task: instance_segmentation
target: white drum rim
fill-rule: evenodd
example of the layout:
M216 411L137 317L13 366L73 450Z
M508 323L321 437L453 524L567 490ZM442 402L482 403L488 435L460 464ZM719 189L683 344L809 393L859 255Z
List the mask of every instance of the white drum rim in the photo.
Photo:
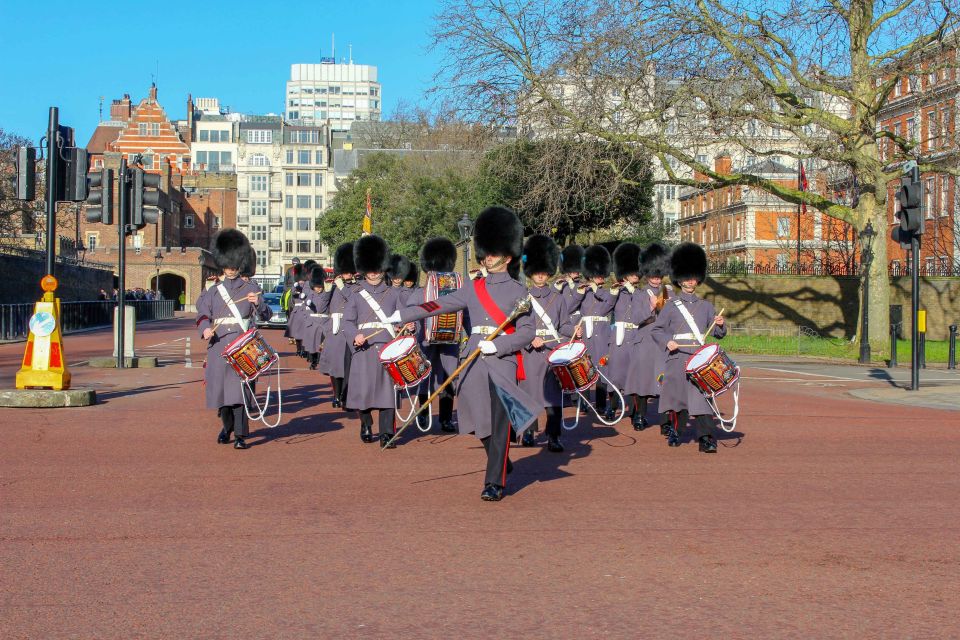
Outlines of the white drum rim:
M692 371L708 363L715 355L719 350L719 345L715 344L707 344L691 356L686 366L687 371Z
M586 346L580 342L570 342L559 346L552 351L548 357L548 363L555 365L560 365L569 363L582 355L586 351ZM566 360L560 360L559 357L566 357ZM565 355L572 352L570 357Z
M393 360L410 352L412 347L416 342L415 338L411 336L403 336L392 341L386 345L380 355L380 360L388 362Z

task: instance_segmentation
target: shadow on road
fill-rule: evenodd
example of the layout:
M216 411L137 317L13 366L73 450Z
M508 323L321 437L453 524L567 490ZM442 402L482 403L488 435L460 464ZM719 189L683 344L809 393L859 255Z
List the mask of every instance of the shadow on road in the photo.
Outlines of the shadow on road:
M895 388L901 388L901 385L894 380L886 369L877 368L873 368L869 370L868 376L872 379L886 381L891 386Z

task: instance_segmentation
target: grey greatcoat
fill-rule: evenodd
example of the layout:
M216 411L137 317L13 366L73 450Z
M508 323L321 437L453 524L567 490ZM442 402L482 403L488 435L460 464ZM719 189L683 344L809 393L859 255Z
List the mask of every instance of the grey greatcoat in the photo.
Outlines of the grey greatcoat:
M318 293L311 288L304 302L304 318L301 330L303 348L307 351L313 353L320 352L324 336L324 331L328 318L328 312L319 310L324 306L328 306L329 293L325 291ZM323 304L326 298L327 303Z
M521 388L536 400L541 407L560 407L562 400L562 391L556 376L552 371L548 362L549 355L559 345L568 341L574 329L565 298L562 293L549 286L540 287L532 286L528 289L530 294L540 304L560 338L556 341L534 309L529 314L535 322L536 336L549 341L539 349L534 349L532 345L527 345L524 349L524 366L526 377L520 384Z
M498 351L494 355L477 357L461 373L457 384L458 408L458 430L462 433L473 433L481 439L491 436L491 406L494 398L491 381L507 391L532 415L525 423L511 425L518 433L530 426L541 410L541 406L517 385L517 353L531 342L535 334L535 326L530 314L524 314L515 320L515 331L511 334L501 333L494 341ZM480 327L497 327L477 297L475 281L467 281L460 289L442 297L438 301L407 308L400 313L403 322L418 320L445 312L466 310L472 331L480 331ZM519 300L528 294L525 287L504 272L490 274L485 279L488 294L505 315L509 314ZM465 353L472 353L485 337L479 333L471 333Z
M688 410L691 416L713 413L701 392L686 378L685 367L688 360L700 347L683 347L666 355L664 378L661 387L659 406L659 412ZM716 312L713 304L693 294L681 293L674 298L668 300L653 326L652 335L656 343L665 351L667 342L674 339L681 344L696 344L695 338L677 337L677 335L690 333L691 329L676 305L677 300L681 301L692 316L700 332L705 331L712 322ZM726 326L714 326L713 337L722 338L726 335Z
M303 321L304 304L305 300L303 282L297 282L294 285L290 298L291 311L288 317L285 335L290 338L301 339L299 333L300 326Z
M580 320L580 307L585 295L577 291L578 284L575 280L573 285L565 278L560 278L553 285L556 290L560 291L566 300L568 312L571 316L575 325Z
M648 299L651 314L644 325L635 333L635 347L632 351L635 364L629 369L627 379L625 392L642 396L657 396L660 392L659 376L664 370L666 354L665 349L656 343L652 336L656 314L653 310L653 306L663 287L653 287L648 285L639 290L640 297Z
M655 319L650 307L649 296L641 289L635 287L632 293L624 286L619 291L614 309L614 321L611 327L610 348L610 357L607 376L624 394L631 393L627 388L631 370L641 365L637 358L637 344L640 331L638 327Z
M594 366L605 375L609 375L607 367L601 364L601 359L609 355L610 331L609 316L617 300L607 288L599 287L595 291L588 285L580 306L584 341Z
M385 344L393 340L391 333L383 328L377 315L360 292L367 291L380 307L385 317L402 308L402 290L389 286L382 282L375 286L363 280L347 301L344 311L342 333L352 354L347 387L346 408L353 410L380 409L394 409L396 397L393 381L380 363L379 356ZM358 350L354 350L353 341L359 332L370 337L367 343Z
M234 317L216 285L201 293L196 302L197 316L197 327L201 336L207 328L215 328L215 336L209 341L204 375L205 383L206 408L215 409L225 406L244 404L242 380L222 356L223 349L243 333L242 327L232 321ZM236 301L251 293L263 294L261 289L255 282L247 282L238 277L233 279L224 279L222 284L226 289L230 299ZM246 300L235 302L238 311L243 318L250 320L249 325L253 327L255 315L267 320L273 312L260 294L258 305L254 306Z
M340 282L332 290L328 298L321 298L321 304L318 308L321 313L329 313L330 317L323 350L319 359L318 368L324 374L337 378L344 378L346 374L346 362L353 350L352 343L354 335L346 336L343 330L342 320L348 299L354 294L357 285ZM322 304L327 301L326 307ZM348 341L350 346L348 351Z

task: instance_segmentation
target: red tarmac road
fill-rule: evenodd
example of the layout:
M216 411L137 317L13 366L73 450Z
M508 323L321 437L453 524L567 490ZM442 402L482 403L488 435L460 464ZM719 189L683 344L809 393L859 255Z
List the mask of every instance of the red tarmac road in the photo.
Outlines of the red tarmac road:
M565 436L566 453L516 448L507 496L500 504L479 501L484 455L473 436L411 435L393 452L360 443L357 419L329 408L329 384L295 357L284 357L284 423L275 430L258 429L247 452L216 445L217 418L202 406L202 347L188 319L139 326L141 355L159 355L164 367L122 371L74 367L74 386L96 387L101 404L87 408L43 410L0 409L3 451L0 474L0 634L4 638L634 638L654 637L957 638L960 603L960 413L856 400L846 393L860 383L807 387L789 373L745 371L739 439L710 457L691 444L670 450L655 429L636 434L625 420L616 429L586 424ZM69 362L109 353L109 333L67 336ZM0 386L11 387L24 345L0 345ZM289 352L278 331L269 333L272 343ZM185 366L188 335L192 368Z

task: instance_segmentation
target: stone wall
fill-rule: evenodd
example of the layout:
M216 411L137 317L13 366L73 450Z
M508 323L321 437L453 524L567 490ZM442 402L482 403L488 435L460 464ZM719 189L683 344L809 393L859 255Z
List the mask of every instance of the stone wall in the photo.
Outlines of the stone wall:
M859 320L859 279L855 277L752 275L713 275L698 292L712 301L718 310L725 307L730 325L747 329L770 330L792 333L802 326L815 330L822 336L849 337L855 335ZM921 285L920 306L927 311L927 335L930 340L944 340L949 336L948 325L960 322L960 278L920 278ZM891 278L891 305L902 305L903 319L903 335L910 335L910 277Z
M43 293L40 287L40 281L46 271L46 265L43 260L12 255L0 254L0 304L27 303L36 302ZM62 301L95 300L101 288L110 294L113 287L113 275L111 271L80 266L56 264L55 273L59 283L58 296Z

